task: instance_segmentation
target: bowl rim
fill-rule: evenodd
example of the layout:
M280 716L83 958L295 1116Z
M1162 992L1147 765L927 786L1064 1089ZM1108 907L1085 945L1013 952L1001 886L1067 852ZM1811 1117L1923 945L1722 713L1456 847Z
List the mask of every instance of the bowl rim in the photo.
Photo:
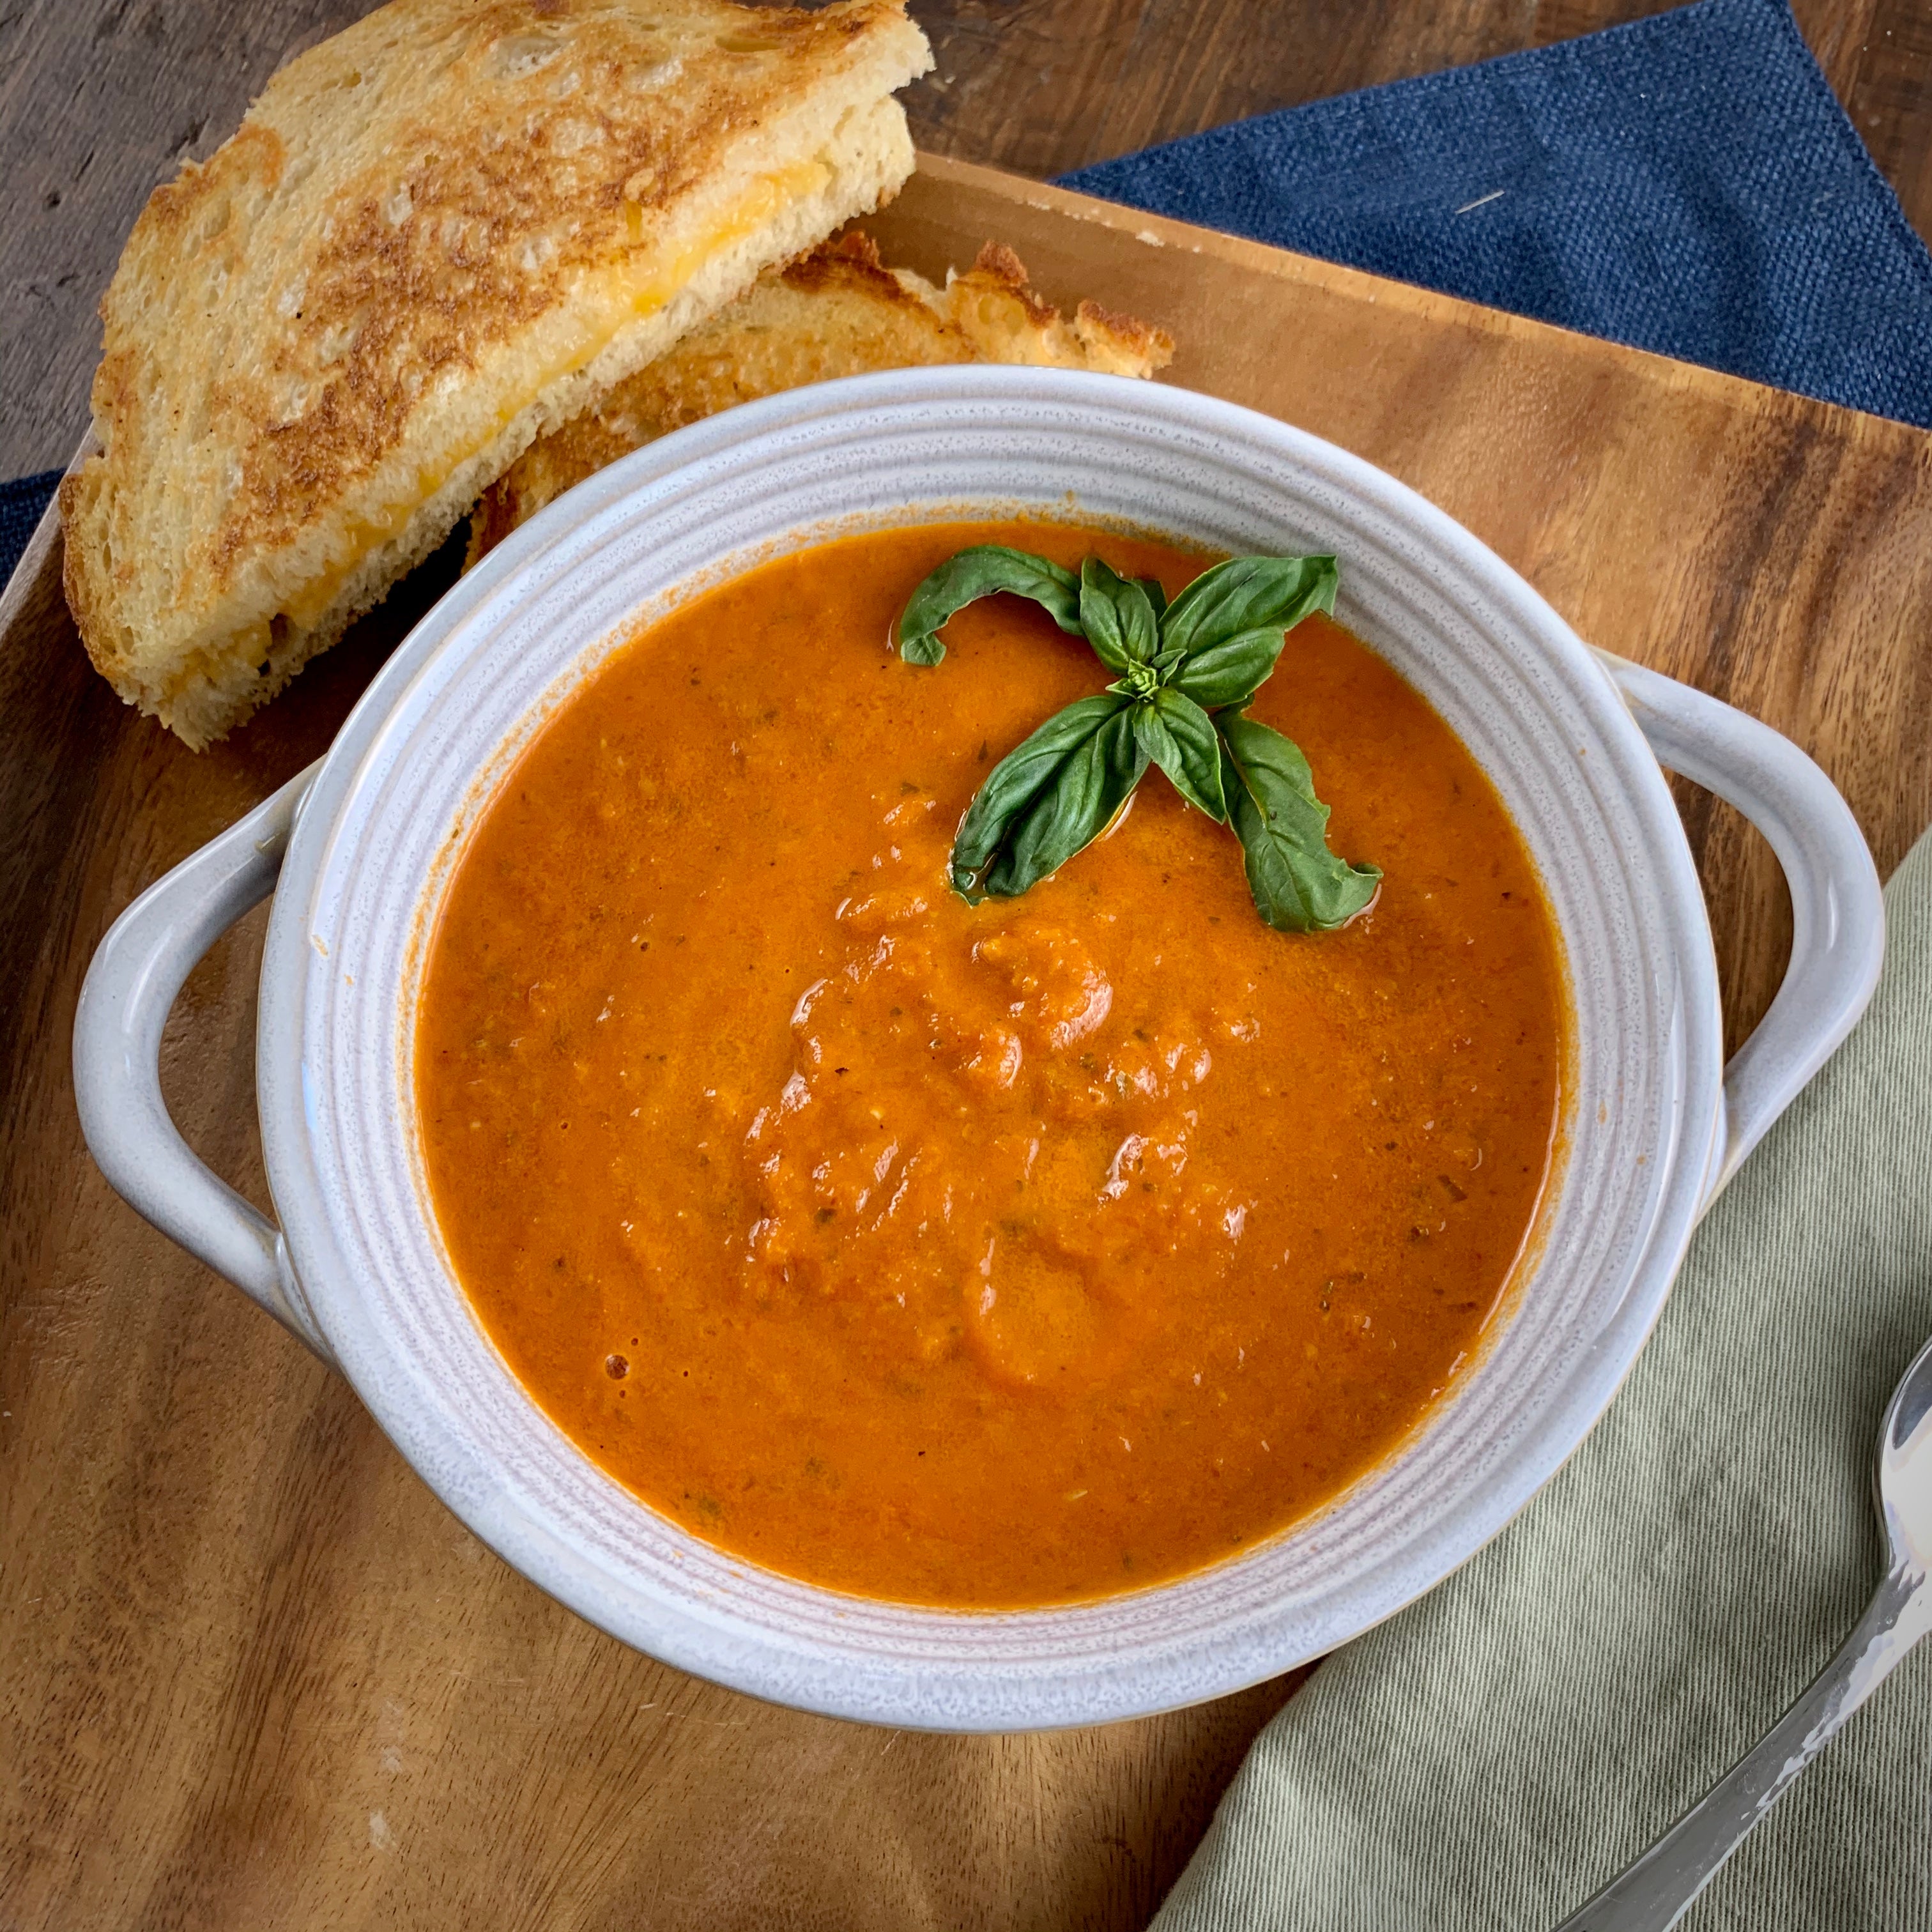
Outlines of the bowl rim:
M766 1670L755 1655L721 1658L718 1642L680 1613L641 1617L614 1601L609 1580L505 1485L482 1497L451 1477L435 1426L391 1400L378 1368L390 1352L383 1334L325 1292L340 1260L308 1143L310 1091L304 1077L302 1003L308 913L338 818L364 779L388 724L458 631L517 587L569 535L634 500L640 513L694 460L722 457L748 464L774 441L862 411L914 411L952 399L1124 404L1144 418L1265 442L1300 466L1334 475L1469 574L1561 660L1577 694L1590 693L1592 720L1636 770L1649 820L1642 828L1670 928L1685 1052L1668 1171L1611 1335L1575 1370L1564 1400L1512 1451L1486 1496L1465 1497L1432 1538L1429 1580L1348 1633L1356 1635L1426 1592L1487 1542L1558 1469L1609 1405L1660 1315L1694 1227L1722 1123L1721 1022L1711 931L1689 847L1660 769L1609 676L1540 595L1469 531L1385 472L1290 424L1196 392L1082 373L992 365L886 372L779 394L689 426L625 457L546 507L459 581L398 646L349 716L303 800L290 842L263 957L256 1059L265 1162L284 1236L286 1282L382 1428L419 1474L471 1528L541 1587L622 1641L696 1674L827 1714L922 1727L917 1701L884 1700L843 1681L835 1658L802 1696L794 1653ZM1256 1655L1247 1645L1202 1690L1198 1670L1184 1698L1163 1691L1157 1670L1083 1672L1077 1709L1042 1719L989 1692L974 1721L933 1720L928 1728L989 1731L1095 1722L1144 1715L1243 1688L1306 1660L1307 1654ZM938 1612L969 1623L1011 1612Z

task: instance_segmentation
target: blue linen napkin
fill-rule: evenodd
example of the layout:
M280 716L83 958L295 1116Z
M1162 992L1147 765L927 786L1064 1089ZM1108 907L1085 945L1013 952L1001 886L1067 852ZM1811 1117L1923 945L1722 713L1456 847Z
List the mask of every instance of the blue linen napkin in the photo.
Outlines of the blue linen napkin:
M62 472L57 469L0 483L0 585L9 578L55 490Z
M1785 0L1700 0L1698 4L1564 44L1258 118L1076 172L1064 184L1916 424L1932 428L1932 256L1913 232L1804 46ZM52 472L0 485L0 580L10 572L58 478Z
M1564 44L1265 116L1077 171L1060 184L1160 214L1328 259L1922 427L1932 428L1932 262L1805 46L1786 0L1701 0L1700 3Z

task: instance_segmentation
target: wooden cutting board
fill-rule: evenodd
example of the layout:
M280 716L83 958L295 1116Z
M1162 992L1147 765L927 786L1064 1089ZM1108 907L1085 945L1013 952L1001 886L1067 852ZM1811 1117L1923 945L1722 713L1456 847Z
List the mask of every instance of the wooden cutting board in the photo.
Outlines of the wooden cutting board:
M0 968L4 968L0 1406L0 1923L25 1927L646 1927L887 1928L1139 1925L1174 1878L1252 1735L1288 1695L1287 1681L1166 1719L1050 1737L955 1740L867 1730L772 1709L658 1666L589 1629L508 1570L448 1516L388 1446L346 1385L112 1198L84 1154L70 1094L68 1045L81 976L105 927L137 892L324 748L350 703L452 566L433 564L234 740L197 758L123 708L87 668L58 596L57 539L41 548L0 607ZM1091 296L1166 323L1182 344L1168 378L1264 410L1359 452L1442 503L1526 574L1586 638L1718 693L1796 737L1841 784L1888 871L1932 814L1932 436L1354 273L952 163L931 160L874 230L890 259L939 274L992 236L1012 243L1050 296ZM164 1084L190 1140L264 1207L250 1064L260 912L192 976L168 1032ZM1710 895L1733 1038L1768 1002L1786 945L1789 910L1768 850L1730 814L1687 790L1684 812Z

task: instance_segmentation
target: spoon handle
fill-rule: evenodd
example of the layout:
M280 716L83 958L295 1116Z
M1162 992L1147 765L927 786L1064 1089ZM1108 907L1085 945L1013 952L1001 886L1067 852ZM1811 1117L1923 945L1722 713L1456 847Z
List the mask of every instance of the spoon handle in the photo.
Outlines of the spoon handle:
M1932 1594L1924 1592L1924 1573L1900 1564L1888 1572L1858 1623L1829 1664L1762 1741L1658 1841L1558 1928L1558 1932L1662 1932L1675 1922L1786 1787L1932 1625Z

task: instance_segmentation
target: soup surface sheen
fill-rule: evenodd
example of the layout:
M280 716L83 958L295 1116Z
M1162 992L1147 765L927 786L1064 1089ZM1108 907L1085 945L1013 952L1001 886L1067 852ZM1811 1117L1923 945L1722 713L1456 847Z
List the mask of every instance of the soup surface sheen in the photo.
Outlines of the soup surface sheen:
M910 668L888 649L888 628L923 574L967 543L1004 541L1076 564L1090 550L1177 592L1210 559L1106 532L1035 524L921 526L842 539L776 560L696 598L620 650L543 730L482 814L446 895L425 964L416 1066L422 1141L439 1226L482 1324L538 1404L604 1469L705 1540L797 1578L868 1596L960 1607L1041 1605L1146 1586L1231 1556L1304 1515L1391 1448L1448 1383L1496 1303L1532 1223L1552 1154L1568 1023L1558 944L1531 862L1492 788L1442 721L1379 659L1328 620L1304 621L1252 710L1306 752L1339 854L1385 869L1378 903L1339 933L1278 934L1253 911L1238 844L1150 771L1114 830L1021 898L967 907L945 883L952 832L990 766L1055 709L1108 682L1087 645L1016 598L982 601L952 620L943 665Z

